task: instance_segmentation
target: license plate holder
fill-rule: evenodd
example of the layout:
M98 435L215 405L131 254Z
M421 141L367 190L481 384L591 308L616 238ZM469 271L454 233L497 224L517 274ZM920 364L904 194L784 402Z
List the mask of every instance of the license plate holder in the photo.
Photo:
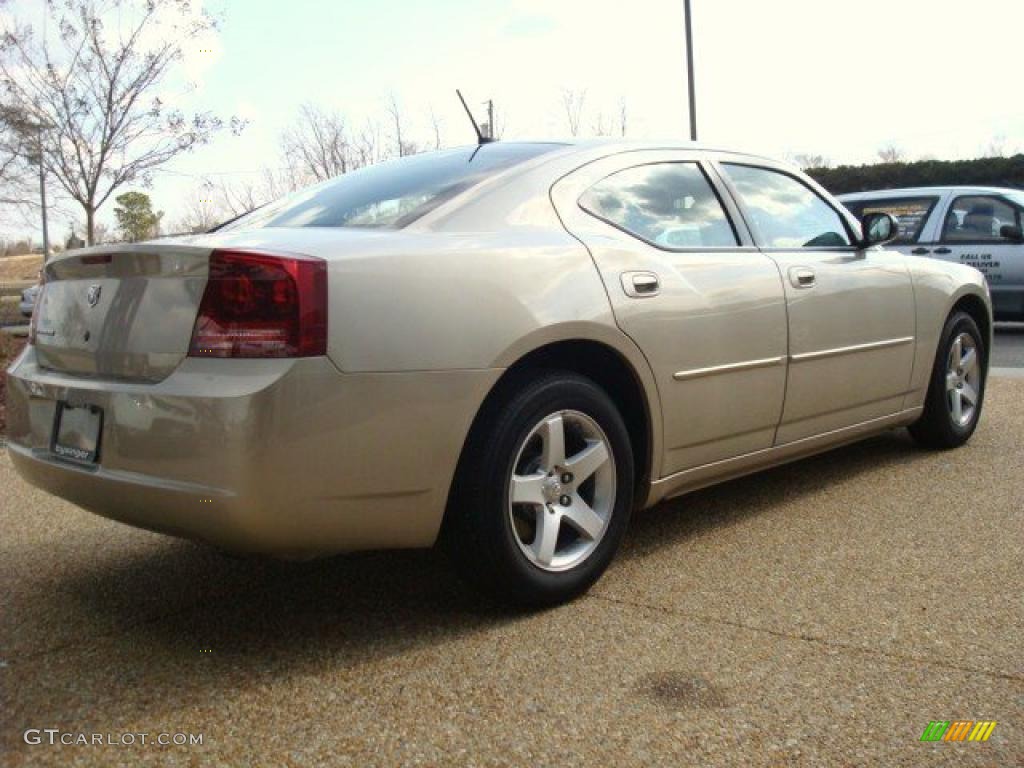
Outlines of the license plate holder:
M103 410L95 405L73 405L62 401L57 403L51 448L53 454L64 460L82 464L95 464L99 458L100 438L102 432Z

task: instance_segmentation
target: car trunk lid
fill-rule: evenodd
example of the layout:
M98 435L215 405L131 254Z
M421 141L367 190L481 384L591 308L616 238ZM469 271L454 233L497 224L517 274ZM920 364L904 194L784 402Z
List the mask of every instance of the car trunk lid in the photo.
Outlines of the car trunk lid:
M47 369L78 375L155 382L167 377L186 357L201 297L207 280L210 248L177 243L147 243L115 246L101 246L54 256L45 266L45 288L35 310L35 347L40 364Z

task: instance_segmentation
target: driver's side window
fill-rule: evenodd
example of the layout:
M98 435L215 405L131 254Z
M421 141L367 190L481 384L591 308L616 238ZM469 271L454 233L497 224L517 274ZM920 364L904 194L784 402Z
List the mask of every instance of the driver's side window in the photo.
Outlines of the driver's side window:
M723 167L735 186L766 246L779 249L842 247L848 246L852 243L848 230L839 214L816 193L791 175L765 168L725 162Z
M1021 226L1021 213L1003 199L983 194L957 197L951 205L944 222L942 236L942 242L1001 242L1005 240L999 232L1004 225Z

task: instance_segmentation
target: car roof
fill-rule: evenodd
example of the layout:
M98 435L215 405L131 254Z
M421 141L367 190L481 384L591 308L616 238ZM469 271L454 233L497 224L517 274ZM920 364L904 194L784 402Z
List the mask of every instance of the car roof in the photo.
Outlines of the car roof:
M741 147L734 147L676 138L636 139L609 137L574 139L562 142L582 150L589 149L603 149L611 151L648 150L682 150L739 155L776 164L791 165L781 159L753 152Z
M642 140L614 137L584 138L533 137L513 140L500 140L499 145L543 144L551 147L549 151L506 169L460 193L410 224L408 228L433 229L468 227L471 219L474 227L490 221L486 226L504 226L514 219L518 224L547 225L552 221L539 219L533 213L550 207L550 190L552 185L590 163L617 156L638 155L638 163L661 161L651 158L659 153L690 153L723 163L750 164L802 176L803 182L822 195L832 197L819 183L803 174L793 163L768 156L718 145L675 138ZM487 152L491 144L455 147L451 150ZM840 205L836 210L856 227L856 220Z
M625 151L652 150L680 150L726 154L748 157L778 165L792 165L780 159L740 149L705 143L673 138L657 139L634 139L613 137L579 138L571 138L501 140L500 144L544 144L559 148L561 156L567 153L582 153L597 150L612 154Z
M1019 193L1017 189L985 186L956 185L958 186L933 186L887 189L843 194L835 196L842 201L854 201L868 199L880 199L897 198L913 196L934 196L949 192L964 194L996 194Z

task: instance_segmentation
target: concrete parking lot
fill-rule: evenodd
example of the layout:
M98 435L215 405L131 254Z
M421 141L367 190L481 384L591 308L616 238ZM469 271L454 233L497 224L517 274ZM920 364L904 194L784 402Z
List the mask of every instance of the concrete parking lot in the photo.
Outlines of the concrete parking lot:
M900 432L672 501L636 517L623 552L596 589L575 603L542 613L513 613L485 603L454 580L441 557L431 552L364 554L302 564L228 559L209 549L110 523L24 485L0 457L0 575L4 589L0 636L0 761L5 765L273 764L390 765L1021 765L1024 750L1024 380L993 379L980 429L967 448L947 453L922 453ZM26 728L81 734L203 734L202 746L26 745ZM919 739L930 720L997 720L987 743L921 743Z
M996 327L995 340L991 364L997 368L1024 368L1024 323L997 323Z

